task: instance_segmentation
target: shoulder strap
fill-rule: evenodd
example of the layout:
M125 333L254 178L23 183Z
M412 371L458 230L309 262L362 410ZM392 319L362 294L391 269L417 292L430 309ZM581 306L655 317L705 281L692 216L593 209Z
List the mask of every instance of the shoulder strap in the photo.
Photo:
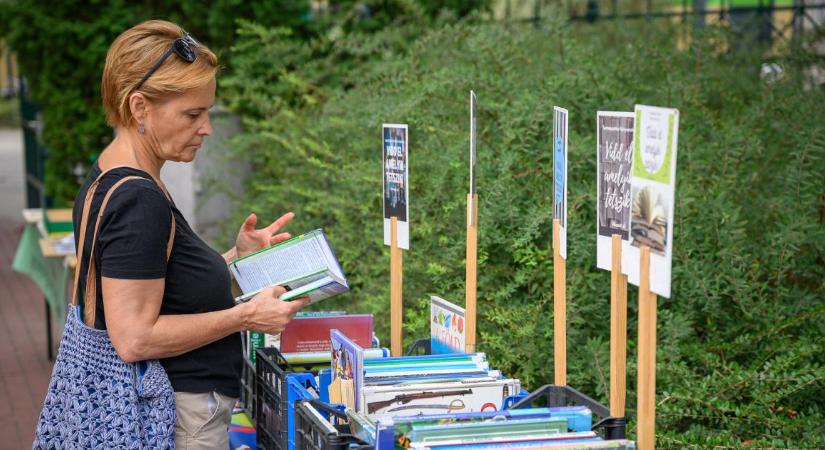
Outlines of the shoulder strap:
M90 328L94 326L96 311L96 289L95 245L102 218L108 203L114 191L127 181L134 180L148 180L147 178L136 176L128 176L119 180L108 190L100 207L95 225L87 268L86 285L83 310L84 321ZM104 175L116 167L103 171L94 181L87 191L82 211L78 245L77 246L77 261L82 261L89 215L94 194ZM170 232L167 244L167 262L171 254L175 232L176 220L172 211ZM81 264L75 270L74 291L71 304L78 305L78 295ZM161 186L162 190L171 204L171 199L167 191Z

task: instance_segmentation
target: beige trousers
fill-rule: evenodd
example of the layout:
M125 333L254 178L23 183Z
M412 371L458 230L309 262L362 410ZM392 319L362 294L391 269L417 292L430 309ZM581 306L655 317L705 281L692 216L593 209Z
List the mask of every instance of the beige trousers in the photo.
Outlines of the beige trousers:
M216 449L225 450L229 448L228 431L232 413L236 400L216 392L199 393L175 392L177 418L175 440L176 450L211 450Z

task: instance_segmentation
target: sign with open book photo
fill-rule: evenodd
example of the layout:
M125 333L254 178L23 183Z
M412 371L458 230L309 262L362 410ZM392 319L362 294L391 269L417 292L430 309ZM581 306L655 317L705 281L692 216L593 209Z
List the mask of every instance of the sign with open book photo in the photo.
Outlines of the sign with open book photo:
M228 267L243 293L235 302L247 301L262 290L272 286L283 286L288 291L280 297L285 301L306 296L313 303L348 291L349 287L346 278L325 234L321 229L317 229L265 249L230 262Z
M669 299L671 287L671 268L673 237L673 227L679 112L675 109L636 105L635 112L635 130L631 190L630 244L623 253L622 271L628 275L628 282L638 286L640 279L639 247L646 246L650 248L650 291Z
M400 248L409 250L409 194L408 171L408 127L404 124L383 124L383 179L384 241L385 245L391 245L391 218L396 217L398 222L397 239L397 244Z

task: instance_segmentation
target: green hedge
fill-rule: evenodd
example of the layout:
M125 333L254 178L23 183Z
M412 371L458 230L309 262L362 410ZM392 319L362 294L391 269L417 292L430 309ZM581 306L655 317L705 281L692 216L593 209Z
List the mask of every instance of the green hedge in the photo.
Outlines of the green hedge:
M524 26L467 22L420 34L402 23L369 37L352 33L337 43L337 54L359 55L359 63L341 70L334 54L311 58L313 45L294 46L277 30L246 24L233 53L236 65L249 68L223 81L223 93L243 115L246 131L235 139L236 154L254 166L236 219L251 209L270 220L288 209L297 212L293 232L324 225L352 283L352 293L318 306L374 313L382 343L389 345L389 249L382 244L381 122L410 124L411 250L404 253L405 343L428 335L428 296L433 293L463 305L468 136L468 90L475 89L479 98L478 187L480 197L479 350L487 352L494 365L534 388L552 380L551 134L553 104L570 109L568 267L568 383L606 402L609 382L609 273L595 269L595 118L597 110L632 110L634 103L676 107L681 111L677 176L672 299L659 299L658 340L658 445L662 447L823 447L825 414L825 199L825 93L802 88L802 68L813 62L800 52L780 61L787 71L781 82L759 81L760 53L722 53L730 36L712 28L685 51L678 50L679 31L636 22L574 28L553 20L540 29ZM636 288L629 289L628 409L635 415Z
M218 53L224 66L231 72L231 54L226 50L235 41L237 20L248 19L289 30L295 42L353 31L374 31L400 16L427 18L440 16L444 11L455 17L486 7L488 0L343 0L331 2L333 6L322 14L312 14L309 0L216 0L211 2L158 0L149 2L68 0L64 1L0 0L0 33L16 52L21 74L28 80L31 96L41 107L44 121L43 142L49 150L45 168L45 183L48 194L57 205L71 204L79 187L72 171L78 163L87 168L112 138L112 130L106 125L100 97L100 79L108 47L118 34L144 20L161 18L175 22Z

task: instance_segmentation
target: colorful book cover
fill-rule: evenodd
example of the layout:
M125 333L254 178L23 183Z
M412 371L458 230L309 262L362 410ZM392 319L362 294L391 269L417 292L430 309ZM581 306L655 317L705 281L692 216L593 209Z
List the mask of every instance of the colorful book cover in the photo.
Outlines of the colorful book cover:
M635 443L627 440L603 440L597 437L588 437L585 432L578 435L561 435L557 438L542 440L498 440L493 442L446 445L426 445L410 447L438 450L477 450L500 449L539 450L611 450L635 450Z
M473 373L481 371L489 371L489 364L485 361L483 362L473 362L446 364L426 364L410 365L388 366L375 366L366 368L365 373L367 377L397 375L395 376L427 374L466 373Z
M404 449L410 447L413 430L423 426L436 426L447 427L457 424L471 422L508 421L555 417L567 420L567 429L574 432L583 432L590 431L592 426L592 412L584 406L568 406L564 407L512 409L499 411L483 412L442 414L408 417L382 418L375 425L375 436L376 450Z
M256 350L260 348L269 347L278 347L279 343L279 335L273 335L260 332L251 331L247 331L245 340L246 346L246 351L245 353L252 364L254 365L256 361Z
M365 363L365 367L388 366L410 365L429 364L446 364L470 362L481 361L486 361L486 354L481 351L476 353L468 353L432 355L406 356L391 357L378 360L372 360Z
M445 425L440 424L432 425L416 425L408 435L412 443L461 442L459 443L478 442L500 439L511 437L521 439L542 439L567 433L567 421L562 417L545 417L516 420L475 421Z
M558 219L560 223L559 243L559 247L558 251L562 258L567 259L566 245L567 209L567 191L568 127L568 112L566 108L554 107L553 140L554 205L553 214L553 220Z
M483 378L498 379L501 375L499 371L490 370L485 353L472 353L470 354L454 354L432 355L397 357L368 360L364 362L364 385L417 384L432 382L443 382L458 381L471 378L477 381Z
M465 310L437 296L431 296L431 317L430 321L431 329L431 350L432 354L464 353L465 349Z
M299 311L295 316L296 318L301 317L307 317L336 316L347 315L346 311Z
M324 368L329 369L330 363L330 358L331 354L328 347L327 350L320 352L304 352L280 353L288 363L299 366L314 365L324 366ZM364 356L365 360L371 358L383 358L389 356L389 349L383 348L370 348L364 350Z
M492 381L501 378L501 371L493 370L488 371L483 371L466 373L426 374L422 374L398 376L381 376L365 377L365 386L392 385L409 385L435 383L439 383L456 382L465 380L482 381Z
M597 265L599 269L612 270L612 235L617 234L621 236L624 246L628 245L630 232L631 194L631 171L633 154L634 112L610 112L598 111L597 117Z
M364 350L358 345L337 329L330 330L332 382L340 381L339 385L344 386L341 390L341 397L342 403L359 411L361 406L361 393L363 386Z
M616 446L602 447L601 445L604 441L592 432L582 432L540 436L535 435L519 436L507 436L488 438L469 439L461 440L419 443L414 443L410 448L417 449L450 450L481 450L505 448L532 449L540 449L573 448L588 449L617 448Z
M675 204L675 186L679 117L679 111L675 109L636 105L635 112L635 131L631 186L631 204L630 243L623 251L622 271L628 275L628 282L638 286L640 281L640 246L650 247L650 287L651 291L666 298L670 298L673 236L673 220Z
M408 126L404 124L384 124L382 132L383 178L384 241L385 245L391 245L391 236L390 225L392 217L396 217L398 222L397 238L399 247L409 251L409 194L408 171L409 152L408 143Z
M548 418L552 417L548 408L536 408L521 410L509 410L489 412L446 414L395 419L393 439L395 443L403 444L398 447L408 448L410 443L415 440L419 440L421 436L417 431L423 428L436 426L444 428L466 423L483 423L493 421L503 421Z
M514 379L502 379L490 381L480 381L466 380L458 382L395 386L365 386L361 392L361 411L376 419L381 417L468 412L501 411L505 397L520 391L519 381Z
M481 354L452 354L448 355L437 355L421 357L402 357L365 361L364 372L365 380L409 377L413 379L419 379L428 377L439 378L459 377L463 375L476 377L481 376L494 376L491 374L498 371L491 371L485 356Z
M373 316L369 314L349 315L306 317L295 317L281 333L280 344L281 353L302 352L310 352L329 351L330 345L330 330L337 329L363 348L370 348L372 343L373 325Z

